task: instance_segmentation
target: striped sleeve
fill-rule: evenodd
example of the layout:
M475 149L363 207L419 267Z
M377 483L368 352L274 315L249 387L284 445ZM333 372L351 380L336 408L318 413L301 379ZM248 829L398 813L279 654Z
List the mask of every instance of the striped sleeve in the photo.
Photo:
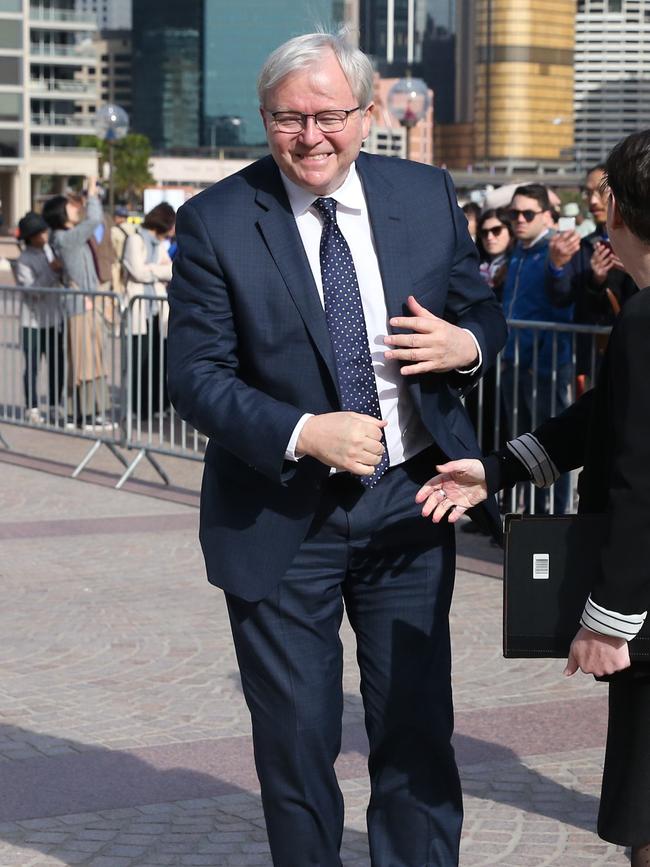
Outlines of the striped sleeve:
M532 433L526 433L507 443L507 448L526 468L529 473L534 484L538 487L549 487L559 478L560 472L544 447Z
M580 622L582 626L594 632L621 638L629 641L634 639L643 626L647 615L647 610L640 614L631 614L627 615L608 610L594 602L590 596L587 601Z

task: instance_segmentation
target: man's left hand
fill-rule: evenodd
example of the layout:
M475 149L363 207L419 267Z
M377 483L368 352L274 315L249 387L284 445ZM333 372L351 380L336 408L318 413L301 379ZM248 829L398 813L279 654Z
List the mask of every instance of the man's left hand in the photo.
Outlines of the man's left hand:
M579 668L584 673L599 676L609 675L630 666L630 660L628 643L625 639L593 632L581 626L572 642L566 666L563 673L568 677L573 675Z
M432 372L446 372L459 369L470 368L478 362L476 344L468 332L436 316L418 303L414 296L409 296L407 303L413 317L394 317L389 320L392 327L411 330L412 334L393 334L385 336L384 343L395 348L385 352L385 358L389 360L396 359L405 363L401 368L401 374L410 375Z

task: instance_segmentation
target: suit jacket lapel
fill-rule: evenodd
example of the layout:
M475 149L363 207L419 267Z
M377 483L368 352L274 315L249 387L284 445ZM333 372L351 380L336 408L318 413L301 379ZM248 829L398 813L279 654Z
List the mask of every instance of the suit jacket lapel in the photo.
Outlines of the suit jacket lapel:
M268 189L257 189L256 200L262 209L258 221L258 225L276 265L312 339L331 374L334 384L338 388L334 356L324 311L295 220L277 169L275 182Z

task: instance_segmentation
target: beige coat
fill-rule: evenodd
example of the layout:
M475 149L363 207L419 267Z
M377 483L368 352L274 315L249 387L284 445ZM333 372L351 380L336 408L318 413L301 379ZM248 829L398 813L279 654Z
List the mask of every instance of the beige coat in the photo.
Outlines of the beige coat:
M158 262L147 264L145 244L139 234L132 234L126 240L122 263L126 279L125 292L127 302L136 296L150 294L150 285L144 285L153 283L153 290L156 298L166 299L166 285L172 277L172 263L162 245L158 247ZM139 335L147 333L147 320L151 303L144 301L135 301L132 310L132 335ZM168 316L168 303L154 303L152 313L160 315L160 326L166 336Z

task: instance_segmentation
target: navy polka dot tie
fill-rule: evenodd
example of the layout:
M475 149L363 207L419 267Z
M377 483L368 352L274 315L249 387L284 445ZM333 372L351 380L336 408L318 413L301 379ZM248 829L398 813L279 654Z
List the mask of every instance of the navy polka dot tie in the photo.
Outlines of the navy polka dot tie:
M334 351L342 405L342 409L381 418L381 413L358 281L350 249L338 226L336 218L336 201L331 198L318 198L313 204L324 220L320 244L320 259L326 319ZM386 448L380 462L372 475L360 477L362 485L373 487L390 466ZM382 444L387 445L382 431Z

